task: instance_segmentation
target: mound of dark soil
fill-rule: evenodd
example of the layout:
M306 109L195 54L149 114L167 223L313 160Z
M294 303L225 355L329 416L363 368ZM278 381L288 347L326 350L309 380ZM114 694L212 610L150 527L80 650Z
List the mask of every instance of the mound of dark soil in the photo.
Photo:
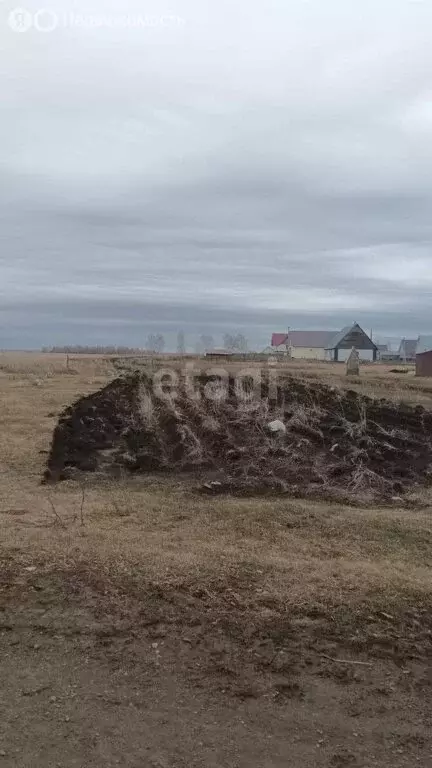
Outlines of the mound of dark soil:
M239 493L276 491L303 494L336 495L374 499L393 495L428 479L432 460L432 415L421 407L398 405L294 377L287 377L281 386L270 387L266 382L254 387L253 381L244 379L240 387L232 378L223 380L201 376L192 381L179 380L175 388L140 372L116 379L96 393L82 398L64 411L54 432L45 478L48 483L66 478L78 472L97 472L102 474L198 471L204 480L203 489L209 493L226 490ZM267 425L276 418L283 422L282 430L272 433Z

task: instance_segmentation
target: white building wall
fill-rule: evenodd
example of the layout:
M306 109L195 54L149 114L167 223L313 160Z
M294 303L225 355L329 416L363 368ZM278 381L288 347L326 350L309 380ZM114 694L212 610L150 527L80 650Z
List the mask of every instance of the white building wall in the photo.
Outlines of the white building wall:
M358 349L360 360L367 361L373 361L373 350L364 350ZM351 349L338 349L338 360L344 362L346 361L351 353Z
M320 348L298 347L294 347L290 346L290 354L293 359L301 359L324 360L325 358L325 348Z

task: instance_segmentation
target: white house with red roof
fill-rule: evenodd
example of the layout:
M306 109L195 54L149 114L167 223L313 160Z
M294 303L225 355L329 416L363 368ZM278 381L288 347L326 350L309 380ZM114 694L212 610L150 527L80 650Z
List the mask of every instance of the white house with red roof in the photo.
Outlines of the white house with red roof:
M295 359L329 360L338 361L345 361L354 346L359 353L360 359L373 361L377 359L378 348L371 339L356 322L355 323L344 328L340 331L318 330L290 330L285 333L273 333L271 343L272 350L276 352L282 352Z
M286 333L274 333L272 336L271 345L274 351L284 352L292 358L326 360L326 350L332 338L336 335L336 331L319 331L291 330Z

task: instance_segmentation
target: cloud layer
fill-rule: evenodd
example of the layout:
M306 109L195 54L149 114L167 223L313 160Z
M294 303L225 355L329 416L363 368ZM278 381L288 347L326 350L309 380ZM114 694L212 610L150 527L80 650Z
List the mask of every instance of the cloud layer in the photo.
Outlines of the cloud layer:
M432 6L425 2L379 0L355 6L342 0L219 1L179 0L171 5L120 0L67 0L54 10L57 27L52 32L14 31L8 23L14 10L11 0L3 0L0 9L2 119L0 123L0 312L3 347L27 347L74 342L144 344L147 333L161 330L171 340L182 327L191 341L200 333L222 334L230 329L246 332L253 347L266 345L271 331L294 327L339 327L355 320L383 336L431 331L432 123L430 31ZM153 26L121 26L119 18L151 18ZM28 0L26 6L34 21L38 0Z

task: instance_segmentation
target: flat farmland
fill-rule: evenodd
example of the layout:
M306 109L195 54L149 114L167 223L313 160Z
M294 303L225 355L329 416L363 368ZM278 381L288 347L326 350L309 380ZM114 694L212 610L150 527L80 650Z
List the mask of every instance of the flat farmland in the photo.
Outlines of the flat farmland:
M112 480L88 476L81 483L71 480L48 486L41 483L55 425L62 410L79 397L94 392L119 376L119 360L104 357L70 356L29 353L1 353L0 358L0 669L0 765L38 768L123 766L269 768L322 766L327 768L431 766L432 644L432 497L427 486L385 505L356 505L284 496L265 497L201 496L192 483L175 474L148 474ZM343 364L275 363L278 375L292 373L304 379L430 409L432 402L432 379L419 379L403 366L362 366L359 378L347 380ZM178 358L120 361L125 366L139 365L150 372L184 364ZM228 362L230 372L262 366L262 362ZM226 364L197 359L190 362L203 371Z

